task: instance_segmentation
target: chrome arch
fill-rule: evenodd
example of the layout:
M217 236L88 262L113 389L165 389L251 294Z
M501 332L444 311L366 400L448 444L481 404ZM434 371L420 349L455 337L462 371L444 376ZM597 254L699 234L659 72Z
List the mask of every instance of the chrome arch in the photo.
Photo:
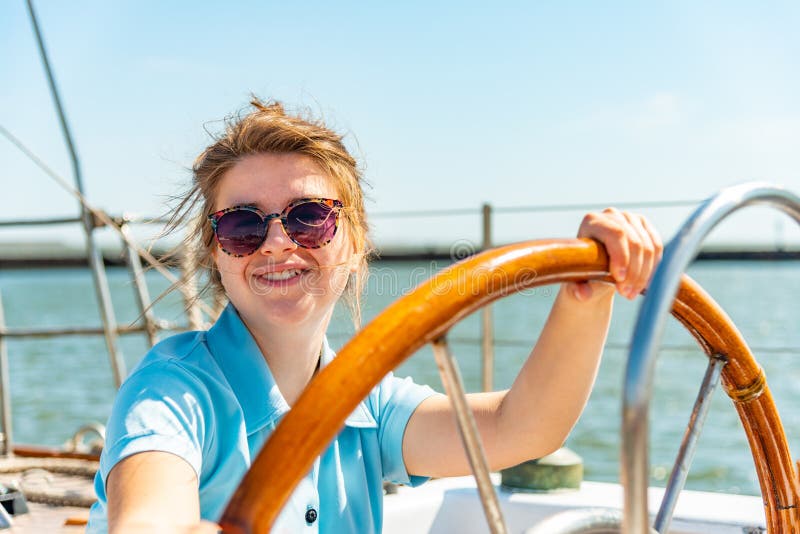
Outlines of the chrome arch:
M621 481L624 487L624 531L630 534L645 534L649 532L647 489L649 467L647 418L652 391L654 373L658 346L662 338L665 322L678 288L681 276L698 251L701 244L714 227L733 212L750 205L767 205L783 211L800 224L800 197L781 187L761 182L749 182L724 189L701 204L684 224L665 248L662 260L653 277L637 317L626 368L623 390L622 421Z

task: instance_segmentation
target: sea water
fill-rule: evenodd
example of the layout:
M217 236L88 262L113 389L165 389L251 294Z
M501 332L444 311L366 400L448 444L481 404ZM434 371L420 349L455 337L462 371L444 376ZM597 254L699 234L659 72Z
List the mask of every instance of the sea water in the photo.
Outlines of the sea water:
M8 339L14 438L17 443L60 445L83 423L107 419L115 391L104 339L99 336L74 336L45 339ZM800 330L797 326L800 294L800 262L698 262L688 271L721 305L742 332L763 367L777 403L791 447L800 448ZM566 443L584 458L586 479L616 482L619 474L621 387L628 345L639 304L617 297L611 329L595 388L583 414ZM669 322L655 377L655 393L650 412L651 482L664 486L708 361L690 336L674 321ZM79 267L35 270L0 270L0 289L7 327L96 326L100 324L90 271ZM758 485L746 438L734 409L723 391L717 388L687 482L688 488L758 494ZM539 334L558 287L549 286L506 298L492 305L495 334L495 388L509 387ZM374 262L362 308L366 321L448 262ZM449 337L469 391L480 389L480 319L476 313L455 326ZM132 324L139 314L128 272L124 268L110 268L108 274L118 324ZM430 348L424 348L395 371L442 390ZM335 314L328 335L333 347L341 347L353 333L353 326L345 306ZM119 342L130 370L148 348L143 335L127 335ZM174 294L154 306L158 318L185 323L181 299ZM152 271L147 276L151 294L157 296L169 284Z

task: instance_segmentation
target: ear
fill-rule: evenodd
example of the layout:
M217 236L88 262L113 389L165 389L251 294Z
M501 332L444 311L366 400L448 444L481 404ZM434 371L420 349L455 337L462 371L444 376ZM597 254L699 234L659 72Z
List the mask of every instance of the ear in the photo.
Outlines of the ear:
M349 257L346 262L347 267L351 275L359 271L363 254L360 250L358 244L348 230L347 232L346 238L349 245Z
M362 266L365 253L363 250L363 243L361 248L354 242L354 240L350 240L350 245L351 251L350 256L347 262L348 269L351 274L355 274L360 270Z

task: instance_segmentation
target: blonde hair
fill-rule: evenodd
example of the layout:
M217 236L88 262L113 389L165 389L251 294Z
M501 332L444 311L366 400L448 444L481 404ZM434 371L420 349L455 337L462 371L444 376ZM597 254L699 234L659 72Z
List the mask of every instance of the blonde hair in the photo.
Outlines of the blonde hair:
M179 228L188 227L184 241L166 255L169 260L190 252L189 275L208 273L208 279L200 294L211 291L216 299L225 299L225 292L211 253L215 244L212 227L207 218L214 212L219 183L225 173L246 156L264 153L297 154L309 157L330 178L345 208L341 212L341 222L346 225L355 253L360 258L358 267L348 281L344 296L350 307L355 326L359 329L361 320L360 298L366 282L368 256L373 251L369 238L362 186L364 180L355 160L345 148L341 136L310 116L293 115L286 112L282 104L276 101L264 102L253 96L250 104L253 110L225 119L225 131L214 137L214 141L194 160L192 187L177 199L178 203L169 220L165 232L170 233Z

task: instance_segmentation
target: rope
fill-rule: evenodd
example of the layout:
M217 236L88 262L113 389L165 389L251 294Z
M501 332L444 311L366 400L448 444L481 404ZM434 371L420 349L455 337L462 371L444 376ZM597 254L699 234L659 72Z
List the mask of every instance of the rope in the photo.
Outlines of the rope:
M34 469L42 469L46 471L65 475L78 476L90 478L94 476L99 467L99 462L94 461L64 458L39 458L17 457L11 457L0 460L0 473L5 474L27 471Z
M8 484L7 475L16 475L11 485L19 489L28 502L45 504L57 506L90 507L96 500L91 482L99 468L99 462L93 461L63 458L41 458L12 457L0 459L0 474L6 475L2 483Z
M24 493L26 500L33 503L37 503L63 507L75 507L90 508L97 499L96 497L69 492L59 494L53 493L26 490Z

